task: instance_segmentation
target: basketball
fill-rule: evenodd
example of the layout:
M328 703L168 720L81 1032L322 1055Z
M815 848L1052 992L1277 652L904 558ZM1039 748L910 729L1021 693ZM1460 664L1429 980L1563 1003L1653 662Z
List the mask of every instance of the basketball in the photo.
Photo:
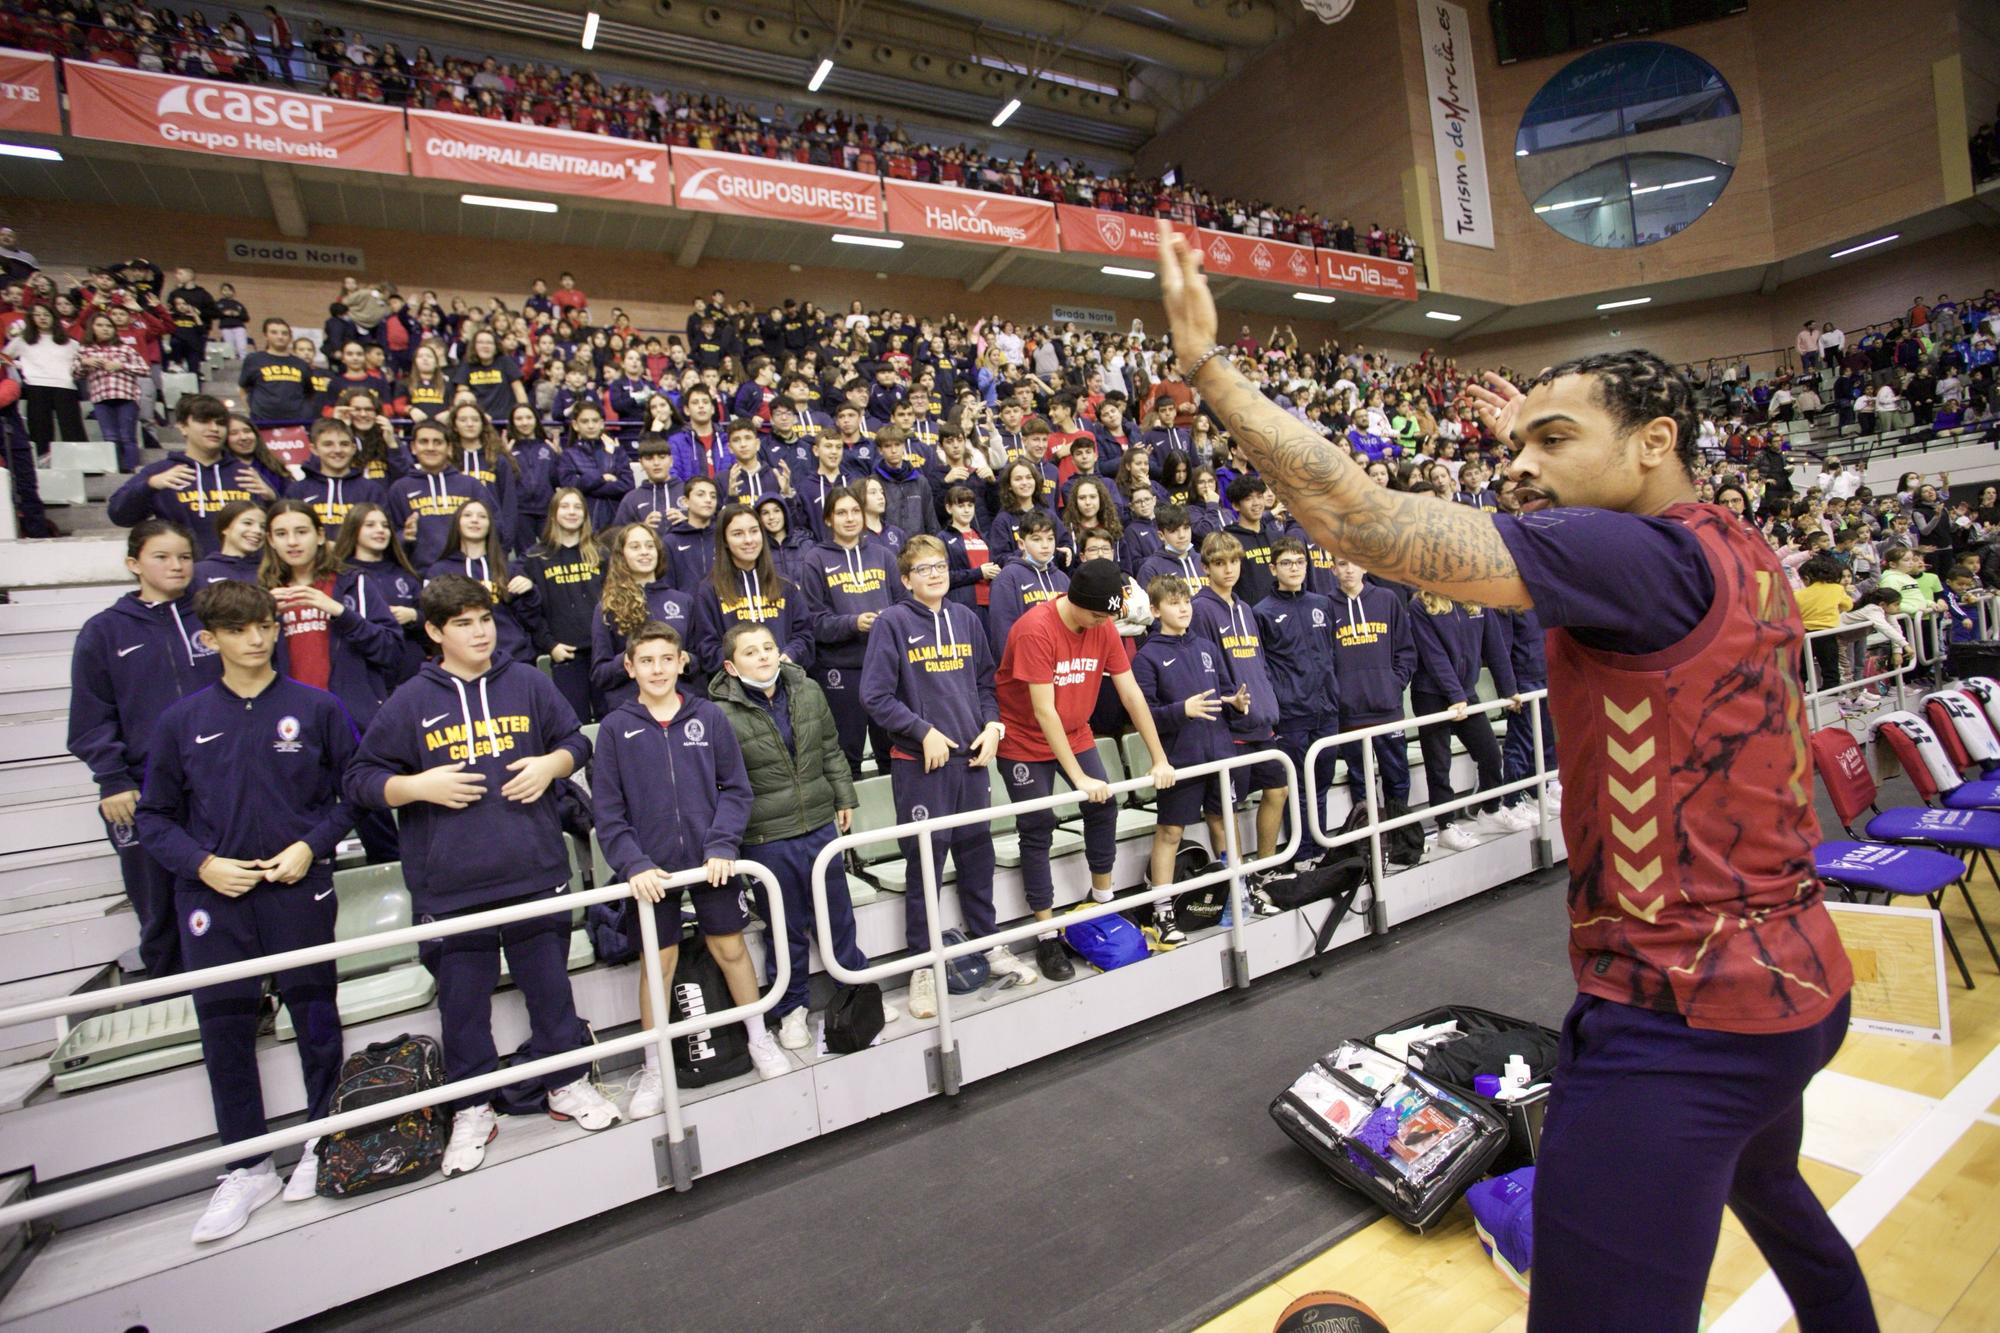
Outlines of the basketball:
M1344 1292L1319 1291L1297 1298L1284 1309L1274 1327L1273 1333L1388 1333L1386 1324L1366 1305Z

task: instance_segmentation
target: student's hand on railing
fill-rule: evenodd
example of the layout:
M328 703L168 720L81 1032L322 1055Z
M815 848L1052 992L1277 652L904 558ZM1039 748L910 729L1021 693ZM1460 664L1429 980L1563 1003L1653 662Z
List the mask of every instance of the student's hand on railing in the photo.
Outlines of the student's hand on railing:
M99 805L101 815L111 825L128 828L132 826L140 793L135 789L103 798Z
M415 801L425 801L453 810L465 809L483 798L487 779L483 773L466 771L466 762L460 761L453 764L435 767L403 779L405 788Z
M1451 704L1448 710L1453 721L1464 720L1468 714L1469 706L1466 701L1461 700Z
M312 848L305 842L297 841L284 848L277 856L265 859L261 864L264 868L263 878L268 882L286 884L296 884L310 870L314 860Z
M1003 733L999 723L989 723L979 734L974 743L968 759L968 767L988 767L994 759Z
M1157 791L1174 785L1177 779L1175 771L1169 762L1161 761L1153 765L1149 772L1149 779Z
M1081 783L1076 787L1087 803L1096 804L1104 803L1111 798L1109 783L1084 773Z
M708 884L714 887L723 887L736 873L735 860L724 857L711 857L706 859L704 866Z
M539 799L555 779L562 775L559 769L569 757L566 752L557 752L518 760L508 765L508 771L516 775L501 787L501 793L507 800L528 805Z
M217 892L232 898L241 896L263 882L265 877L265 865L260 862L211 855L200 867L199 876L203 883Z
M631 877L628 882L637 898L648 903L659 903L665 894L665 886L668 876L665 872L656 868L643 871Z

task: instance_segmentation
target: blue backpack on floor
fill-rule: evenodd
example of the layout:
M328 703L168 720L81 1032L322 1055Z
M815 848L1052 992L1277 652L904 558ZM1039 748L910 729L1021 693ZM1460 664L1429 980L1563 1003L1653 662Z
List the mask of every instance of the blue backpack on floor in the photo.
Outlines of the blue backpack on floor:
M1062 933L1068 946L1098 971L1107 971L1146 959L1149 952L1147 941L1142 931L1123 915L1114 912L1065 927Z

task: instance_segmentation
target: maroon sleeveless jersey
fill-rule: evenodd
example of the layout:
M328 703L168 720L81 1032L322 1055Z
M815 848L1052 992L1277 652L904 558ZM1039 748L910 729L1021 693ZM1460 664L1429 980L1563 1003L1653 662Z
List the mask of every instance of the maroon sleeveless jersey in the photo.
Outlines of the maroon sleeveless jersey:
M1631 656L1589 648L1561 628L1546 634L1550 695L1564 789L1562 823L1570 864L1570 952L1580 991L1637 1007L1680 1013L1694 1027L1751 1033L1797 1030L1819 1021L1852 986L1851 969L1813 876L1813 851L1819 841L1798 671L1804 630L1783 570L1761 537L1720 506L1686 503L1661 514L1693 532L1713 574L1714 602L1692 632L1667 650Z

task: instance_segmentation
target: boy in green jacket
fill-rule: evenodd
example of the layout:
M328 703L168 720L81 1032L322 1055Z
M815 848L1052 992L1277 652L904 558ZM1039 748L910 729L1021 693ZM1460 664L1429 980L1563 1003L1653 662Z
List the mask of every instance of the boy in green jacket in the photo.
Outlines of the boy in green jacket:
M770 867L783 891L791 969L788 989L773 1011L780 1019L779 1044L792 1051L808 1047L809 943L816 922L810 886L814 862L821 850L839 834L848 833L857 796L825 694L798 666L782 660L776 639L764 623L742 621L731 627L722 639L723 668L710 679L710 698L727 717L741 750L754 798L741 846L741 855ZM843 866L837 857L829 866L827 902L836 957L846 968L865 968L869 961L855 943L855 923ZM884 1022L896 1022L897 1012L884 1003Z

